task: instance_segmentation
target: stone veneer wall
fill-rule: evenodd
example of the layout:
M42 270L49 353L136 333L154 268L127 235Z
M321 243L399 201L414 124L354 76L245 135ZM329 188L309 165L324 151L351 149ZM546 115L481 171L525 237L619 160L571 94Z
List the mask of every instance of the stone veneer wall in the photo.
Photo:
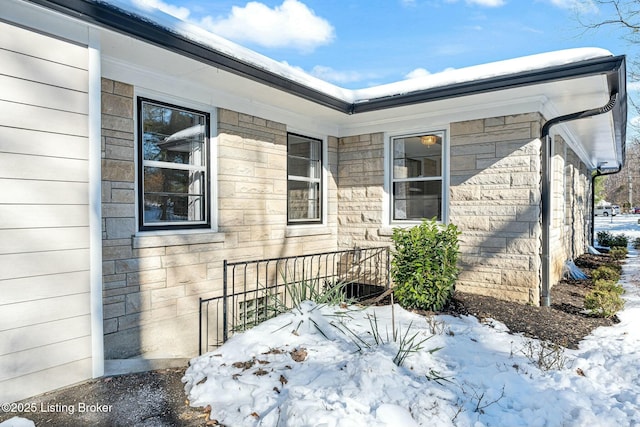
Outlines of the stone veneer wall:
M569 259L574 259L586 252L590 235L590 196L591 187L590 174L586 166L560 136L555 135L554 140L554 150L552 164L554 177L552 193L552 230L551 235L552 261L551 265L552 283L556 282L561 278L565 261Z
M450 157L449 220L460 228L460 274L456 289L517 301L539 303L541 229L540 222L540 144L539 139L542 119L539 114L524 114L454 123L450 125ZM384 182L384 135L378 133L341 138L339 146L339 178L338 197L339 245L343 247L366 246L391 244L388 224L383 224Z
M382 212L384 189L384 137L382 133L376 133L342 138L339 140L338 171L339 182L338 191L338 220L339 226L338 243L341 248L367 247L389 244L389 238L378 234L382 226Z
M460 239L460 263L461 271L457 285L458 290L493 296L503 299L539 304L541 226L540 221L540 132L542 118L537 114L524 114L515 116L498 117L450 124L451 157L450 166L450 221L458 226L462 232Z
M338 140L328 137L328 158L325 185L328 196L327 225L319 227L286 227L286 125L223 109L218 110L217 137L211 141L217 145L217 189L211 189L218 218L218 231L165 235L146 233L137 234L135 215L134 111L133 86L104 79L102 83L103 162L102 166L103 194L103 286L105 353L107 359L134 357L190 357L197 354L198 320L198 298L221 294L223 260L246 260L331 250L336 248L337 220L337 194L336 185Z

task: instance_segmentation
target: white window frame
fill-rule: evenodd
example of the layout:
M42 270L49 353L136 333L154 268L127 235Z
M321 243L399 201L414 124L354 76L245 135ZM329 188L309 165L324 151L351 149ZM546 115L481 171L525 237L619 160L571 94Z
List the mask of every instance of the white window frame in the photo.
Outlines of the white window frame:
M319 183L319 195L317 198L318 202L319 214L317 219L291 219L289 215L289 195L287 189L287 226L306 226L321 225L325 224L326 208L326 195L325 184L326 180L325 165L325 160L327 156L327 139L304 133L291 130L287 134L287 164L289 159L289 137L292 136L317 142L320 144L320 154L319 165L320 169L319 178L305 177L293 175L289 174L288 165L287 168L287 188L289 181Z
M399 133L385 134L384 142L385 142L384 152L385 160L385 184L383 218L383 223L393 226L412 226L420 223L420 220L412 219L394 219L394 200L393 187L395 182L426 181L441 181L441 209L439 222L447 223L449 214L449 161L450 157L449 136L448 128L438 128L436 129L411 131ZM410 178L404 179L394 179L394 141L398 139L433 134L441 136L442 140L441 157L441 173L439 177ZM384 229L385 232L390 229Z

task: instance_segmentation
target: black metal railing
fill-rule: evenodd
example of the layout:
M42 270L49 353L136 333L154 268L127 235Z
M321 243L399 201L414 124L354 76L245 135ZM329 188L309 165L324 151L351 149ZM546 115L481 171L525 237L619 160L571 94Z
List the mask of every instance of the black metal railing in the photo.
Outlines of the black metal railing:
M346 300L351 299L359 301L377 296L385 292L390 286L390 253L388 247L373 247L320 253L305 255L236 262L223 261L223 287L221 295L200 300L199 350L201 354L225 343L234 332L246 330L293 307L304 299L317 299L329 294L338 294Z

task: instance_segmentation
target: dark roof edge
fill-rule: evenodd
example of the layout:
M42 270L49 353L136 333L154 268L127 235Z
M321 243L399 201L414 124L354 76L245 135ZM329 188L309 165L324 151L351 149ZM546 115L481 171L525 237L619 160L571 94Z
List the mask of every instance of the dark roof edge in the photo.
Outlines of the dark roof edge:
M625 58L624 56L611 56L594 58L568 64L527 71L466 82L385 97L368 100L354 104L354 113L358 113L400 106L484 93L498 90L502 90L580 77L599 75L607 75L611 92L618 91L620 78L626 81L624 71L621 77L619 70L624 70Z
M620 76L619 70L625 68L625 56L601 57L569 64L479 80L373 99L350 103L267 70L204 46L171 31L151 21L130 14L115 6L91 0L27 0L33 3L62 13L67 15L141 40L207 64L267 85L326 107L348 114L360 113L494 91L520 87L552 81L602 74L608 75L610 85L622 90L621 97L626 105L626 75ZM624 122L626 124L626 107Z
M344 113L349 113L352 108L350 103L309 87L252 64L214 50L191 40L153 22L131 14L113 5L87 0L27 0L30 2L62 13L80 20L121 33L226 71L242 76Z

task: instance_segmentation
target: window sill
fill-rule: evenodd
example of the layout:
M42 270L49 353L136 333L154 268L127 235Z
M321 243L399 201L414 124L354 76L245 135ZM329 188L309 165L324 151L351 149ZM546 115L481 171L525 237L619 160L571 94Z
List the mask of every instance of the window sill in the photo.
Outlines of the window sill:
M332 235L332 230L328 227L324 225L311 225L313 226L306 225L294 226L296 225L287 226L285 233L285 237L302 237L309 236L328 235Z
M156 247L173 246L214 243L223 243L225 238L225 233L215 232L209 229L201 229L199 230L171 230L161 231L139 232L132 237L132 245L133 249L151 248Z

